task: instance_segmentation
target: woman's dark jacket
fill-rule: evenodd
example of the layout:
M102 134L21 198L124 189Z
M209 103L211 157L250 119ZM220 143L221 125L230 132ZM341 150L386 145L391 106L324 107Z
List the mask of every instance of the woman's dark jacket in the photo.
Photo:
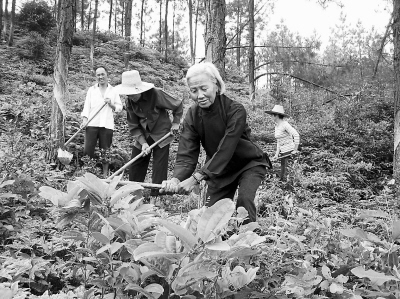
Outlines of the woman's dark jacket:
M199 172L205 175L208 185L215 188L226 186L232 182L245 170L258 165L269 166L269 159L263 152L250 138L251 130L246 121L247 114L243 105L230 99L224 95L217 95L214 103L207 109L200 108L197 103L191 106L187 112L183 124L183 130L180 139L175 168L173 175L181 181L190 177L195 170L197 163L200 150L200 142L203 147L207 155L205 165L201 168Z

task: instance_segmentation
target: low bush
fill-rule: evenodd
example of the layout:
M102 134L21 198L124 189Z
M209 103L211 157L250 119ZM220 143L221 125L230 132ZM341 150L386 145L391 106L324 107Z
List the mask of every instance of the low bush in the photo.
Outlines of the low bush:
M18 18L20 26L27 29L29 31L33 31L38 33L41 35L46 35L50 30L56 26L56 22L53 16L51 9L48 4L44 1L31 1L23 4Z

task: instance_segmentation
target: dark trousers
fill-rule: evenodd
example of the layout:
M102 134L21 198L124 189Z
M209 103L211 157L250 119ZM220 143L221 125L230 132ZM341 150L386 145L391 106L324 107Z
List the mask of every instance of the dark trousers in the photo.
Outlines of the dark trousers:
M265 166L256 166L242 172L236 179L235 181L228 185L221 188L212 188L208 187L206 198L207 198L206 205L209 207L221 199L226 198L233 199L236 191L239 186L238 193L236 209L239 207L243 207L247 210L249 214L249 219L243 223L256 222L256 207L254 201L255 196L258 188L260 184L266 173L266 169Z
M90 156L88 157L94 158L94 153L97 142L98 139L99 141L99 148L103 149L107 149L111 147L113 134L113 130L102 127L92 127L88 126L85 131L85 133L84 154Z
M291 158L290 153L291 155L291 151L289 152L281 153L280 156L287 156L289 157L281 158L281 164L280 179L285 182L287 179L287 175L288 163Z
M152 183L159 184L163 181L167 179L168 168L169 148L169 144L161 148L158 145L153 148L152 152L153 156L152 179ZM129 171L129 180L132 181L143 182L146 176L151 154L143 157L131 164ZM135 157L141 153L141 149L134 147L133 146L131 159ZM150 136L147 140L148 145L153 145L154 141ZM158 190L152 190L151 193L152 196L158 195Z

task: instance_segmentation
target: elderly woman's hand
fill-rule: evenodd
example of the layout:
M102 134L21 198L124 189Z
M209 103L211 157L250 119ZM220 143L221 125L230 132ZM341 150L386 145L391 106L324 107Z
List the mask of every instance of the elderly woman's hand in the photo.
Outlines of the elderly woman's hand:
M162 182L162 186L160 190L158 191L161 193L177 193L179 189L180 180L176 178L172 178L171 180L167 180Z
M191 192L196 184L197 184L197 182L192 176L187 179L179 183L179 194L187 194Z

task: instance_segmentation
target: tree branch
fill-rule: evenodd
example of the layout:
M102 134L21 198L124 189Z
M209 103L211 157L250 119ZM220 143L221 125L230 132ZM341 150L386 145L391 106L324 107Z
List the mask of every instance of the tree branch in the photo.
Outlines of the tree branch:
M260 45L258 46L254 46L255 48L259 47L260 48L279 48L292 49L298 48L309 49L313 47L311 46L282 46L264 45ZM250 47L249 45L245 45L243 46L238 46L226 47L225 50L228 50L240 48L246 48Z
M293 63L301 63L313 65L328 67L345 67L345 65L335 65L327 64L315 63L306 61L294 60L281 61L277 60L278 61L269 61L260 65L259 65L254 69L256 70L266 65L274 63L286 63L284 62Z
M390 19L386 28L386 30L381 42L381 45L378 51L378 57L375 65L373 74L372 79L375 79L378 69L378 67L381 57L382 57L383 49L386 44L386 40L389 34L390 26L391 28L393 18L393 14L392 14Z
M254 80L255 81L262 77L266 75L281 75L290 77L309 84L324 90L334 94L342 98L346 98L346 96L342 95L335 91L326 87L319 85L315 83L299 77L288 73L272 72L266 72L268 73L264 73L257 76ZM327 102L325 102L325 104L331 102L329 101Z

